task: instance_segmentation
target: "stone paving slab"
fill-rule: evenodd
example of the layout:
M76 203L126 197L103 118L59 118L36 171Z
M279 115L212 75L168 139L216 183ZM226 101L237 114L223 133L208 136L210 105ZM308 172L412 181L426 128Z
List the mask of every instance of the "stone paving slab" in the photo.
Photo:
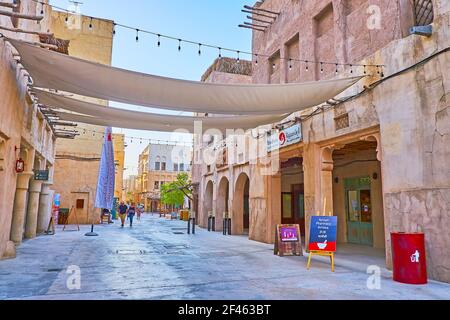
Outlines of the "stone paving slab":
M179 221L170 221L147 214L134 228L119 228L118 224L98 226L95 231L101 236L93 238L85 237L84 233L90 231L88 227L83 227L81 232L64 232L58 227L56 236L42 236L24 243L18 250L18 259L0 261L0 299L10 299L45 300L49 299L68 300L120 300L129 299L162 300L180 299L195 300L266 300L301 300L324 299L340 300L395 299L450 299L450 285L433 281L424 286L405 285L391 281L391 272L382 268L381 290L369 290L366 283L369 275L364 271L372 260L352 261L348 252L337 260L336 272L332 273L326 260L314 259L312 270L306 271L307 257L279 257L273 255L273 246L249 240L241 236L226 236L197 228L197 235L188 235L183 231L187 223ZM81 290L70 290L67 286L69 266L79 266L81 273ZM356 260L361 253L355 255Z

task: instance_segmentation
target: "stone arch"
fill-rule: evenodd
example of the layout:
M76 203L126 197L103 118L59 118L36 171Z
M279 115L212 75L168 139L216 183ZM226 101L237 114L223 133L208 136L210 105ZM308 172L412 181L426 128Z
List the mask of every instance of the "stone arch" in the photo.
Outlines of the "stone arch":
M216 216L216 231L223 231L223 216L224 212L229 212L229 187L230 189L229 179L225 176L221 178L221 179L218 185L216 203L215 218Z
M203 211L202 222L205 227L206 225L207 227L209 214L213 211L213 198L214 186L213 182L210 180L208 181L207 181L205 189L203 195Z
M236 235L247 234L246 230L250 230L250 199L249 195L250 191L250 179L247 173L243 172L237 177L234 188L233 206L232 215L232 233Z

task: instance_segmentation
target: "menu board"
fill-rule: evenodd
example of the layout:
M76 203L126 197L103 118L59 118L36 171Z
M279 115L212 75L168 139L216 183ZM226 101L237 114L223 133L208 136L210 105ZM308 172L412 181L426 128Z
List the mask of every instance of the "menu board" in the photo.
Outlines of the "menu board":
M337 216L312 216L311 219L309 250L313 251L336 252L337 226Z

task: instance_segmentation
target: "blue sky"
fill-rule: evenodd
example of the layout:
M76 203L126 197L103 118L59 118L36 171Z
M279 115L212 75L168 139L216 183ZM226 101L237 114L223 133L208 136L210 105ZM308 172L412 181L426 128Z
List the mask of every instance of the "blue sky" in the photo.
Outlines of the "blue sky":
M241 23L245 20L245 14L240 11L244 5L253 5L255 1L249 0L197 0L193 1L181 0L164 1L158 0L131 0L127 1L111 0L82 0L81 13L88 16L100 17L113 20L117 23L198 42L212 44L244 51L251 51L251 31L237 27ZM113 66L146 73L175 78L193 80L200 80L201 76L218 55L217 51L202 47L202 55L198 56L198 46L183 44L181 52L178 52L178 42L162 39L161 48L157 48L157 40L155 36L140 34L139 42L134 41L137 32L117 27L114 41L113 58ZM167 133L146 132L130 130L114 129L115 133L122 133L130 137L141 137L146 139L175 140L191 141L189 136L183 136ZM128 146L126 150L126 166L129 170L124 174L129 175L136 171L138 155L145 148L145 144L140 144L136 139L132 142L127 138ZM67 9L71 4L68 0L50 0L51 4ZM141 107L131 109L143 111ZM240 58L250 58L244 56Z

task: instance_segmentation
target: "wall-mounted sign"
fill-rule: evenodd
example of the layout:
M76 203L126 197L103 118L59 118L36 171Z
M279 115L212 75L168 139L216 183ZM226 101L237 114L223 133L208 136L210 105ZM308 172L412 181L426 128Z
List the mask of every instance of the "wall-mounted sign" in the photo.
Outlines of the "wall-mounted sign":
M269 132L267 136L267 152L271 152L300 142L302 141L302 128L300 123L285 129L281 131L277 131Z
M309 250L313 251L336 252L337 226L337 216L312 216L311 219Z
M34 173L34 180L39 181L48 181L49 179L49 170L36 170Z
M22 159L18 159L16 162L16 166L15 167L16 173L23 173L25 168L25 164L23 160Z
M302 256L303 252L301 241L300 226L298 225L276 225L275 237L274 254L282 257L287 255Z

